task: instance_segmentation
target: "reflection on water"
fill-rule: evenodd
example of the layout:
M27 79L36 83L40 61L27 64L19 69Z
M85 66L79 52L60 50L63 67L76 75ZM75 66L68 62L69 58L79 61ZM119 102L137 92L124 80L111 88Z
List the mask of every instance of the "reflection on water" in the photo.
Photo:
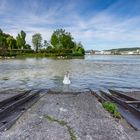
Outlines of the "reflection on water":
M98 89L106 88L127 89L131 89L140 90L140 56L94 56L88 55L83 59L58 60L49 59L45 58L41 59L29 58L25 59L5 60L0 60L0 85L1 89L18 88L47 88L45 89L51 88L58 89L66 91L69 89L74 90L79 90L79 89L83 90L89 88L97 90ZM67 70L70 72L70 76L72 83L69 87L64 86L62 82L63 81L63 77Z

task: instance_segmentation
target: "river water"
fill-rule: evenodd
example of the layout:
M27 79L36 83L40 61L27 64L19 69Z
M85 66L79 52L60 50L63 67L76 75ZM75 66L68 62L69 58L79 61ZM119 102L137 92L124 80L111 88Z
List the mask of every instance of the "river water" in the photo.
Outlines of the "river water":
M17 88L26 89L56 89L65 91L70 90L87 90L85 89L90 88L93 90L105 89L112 88L110 89L135 90L140 90L140 56L114 56L108 55L110 56L104 55L86 55L84 59L69 59L69 60L41 58L12 59L6 60L0 60L0 90L7 89ZM70 72L71 85L67 86L62 83L64 75L66 71Z

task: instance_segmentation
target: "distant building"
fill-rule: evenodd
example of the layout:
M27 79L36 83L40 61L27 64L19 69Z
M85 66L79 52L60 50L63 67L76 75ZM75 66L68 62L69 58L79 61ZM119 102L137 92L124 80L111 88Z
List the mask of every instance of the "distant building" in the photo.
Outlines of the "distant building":
M120 54L125 55L135 55L140 54L140 50L138 49L135 51L124 51L120 52Z
M140 49L132 50L119 50L115 49L117 50L101 50L103 51L95 50L90 50L86 51L86 54L95 55L136 55L140 54Z
M128 54L131 55L135 53L132 51L128 51L127 55Z
M101 54L106 55L111 55L111 51L101 51Z
M140 49L137 49L136 51L139 55L140 53Z
M102 52L97 50L95 51L94 52L95 55L100 55L101 53Z
M110 55L111 53L111 51L105 51L93 50L95 51L91 50L89 53L89 54L94 55Z

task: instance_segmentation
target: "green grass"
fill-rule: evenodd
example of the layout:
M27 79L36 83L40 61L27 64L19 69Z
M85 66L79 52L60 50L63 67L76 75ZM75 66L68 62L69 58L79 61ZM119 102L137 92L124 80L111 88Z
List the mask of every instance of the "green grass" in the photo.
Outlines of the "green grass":
M70 56L69 54L65 55L54 54L52 53L53 54L49 53L48 54L42 53L31 53L33 54L29 53L27 54L20 54L16 55L16 58L21 58L19 59L26 58L45 58L60 59L84 59L84 55L80 56L82 55L76 55L78 56L74 55L71 54Z
M65 126L66 127L69 134L71 138L71 140L77 140L76 135L75 137L74 131L68 124L68 123L63 120L56 119L55 117L51 116L46 114L46 115L43 116L48 119L48 120L52 122L56 122L62 126Z
M68 126L66 126L71 138L71 140L77 140L76 135L75 137L74 131L71 127L67 125Z
M54 117L49 115L45 115L45 119L46 118L50 121L56 122L63 126L66 126L67 124L68 123L62 120L59 120L55 118Z
M113 114L113 117L118 118L120 119L121 117L120 113L119 113L117 105L111 102L107 101L107 102L102 103L102 105L106 110L112 114Z

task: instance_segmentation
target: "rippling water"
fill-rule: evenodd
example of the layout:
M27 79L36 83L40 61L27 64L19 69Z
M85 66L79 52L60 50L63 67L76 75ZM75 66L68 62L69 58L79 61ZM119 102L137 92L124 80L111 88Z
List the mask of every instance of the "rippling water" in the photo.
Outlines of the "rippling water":
M65 90L71 89L76 90L85 90L86 88L90 88L95 90L107 88L111 88L127 90L140 90L140 56L118 56L96 55L92 56L87 54L84 59L57 60L45 58L36 59L36 58L19 59L9 60L0 60L0 89L23 88L35 88L40 89L44 88L46 89L51 88ZM72 84L68 87L62 84L63 78L66 71L69 71Z

